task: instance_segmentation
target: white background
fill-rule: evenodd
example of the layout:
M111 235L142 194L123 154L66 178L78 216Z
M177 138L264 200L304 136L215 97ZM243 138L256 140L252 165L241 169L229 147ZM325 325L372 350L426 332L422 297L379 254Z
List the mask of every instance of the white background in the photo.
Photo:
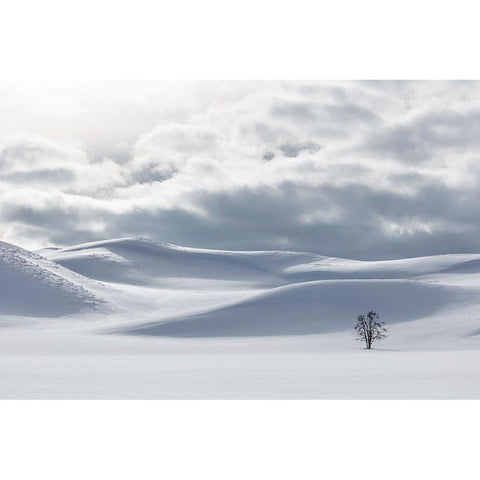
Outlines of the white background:
M315 401L229 401L141 402L105 401L9 402L0 402L0 477L6 479L210 479L373 479L478 478L478 433L480 429L479 402ZM474 2L367 1L247 1L177 0L173 2L145 1L14 1L3 2L0 13L0 77L4 79L53 79L260 78L362 79L369 78L478 78L478 17Z
M177 0L168 2L156 0L85 0L76 2L65 0L3 0L0 14L1 77L9 78L68 78L73 79L94 78L275 78L361 79L382 78L478 78L478 55L475 47L478 43L478 18L474 1L376 0L323 2L318 0L275 1L255 0L230 1L224 0Z
M442 401L132 401L3 401L0 407L0 476L5 479L66 479L70 480L101 479L226 479L230 480L259 479L429 479L478 479L478 433L480 425L477 402Z

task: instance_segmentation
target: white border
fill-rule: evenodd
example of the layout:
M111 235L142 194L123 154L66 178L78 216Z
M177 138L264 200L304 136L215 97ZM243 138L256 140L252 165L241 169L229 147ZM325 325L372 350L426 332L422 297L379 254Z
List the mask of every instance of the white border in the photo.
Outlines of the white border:
M245 0L238 2L223 0L134 0L85 0L78 2L67 0L4 0L1 11L0 46L1 78L86 79L218 78L223 79L347 79L478 78L478 19L477 2L469 0L446 1L406 0L399 2L388 0L338 0L334 1L308 0L285 1Z
M480 428L478 402L435 401L133 401L3 401L0 410L0 442L2 478L11 480L24 479L74 480L97 479L220 479L224 480L265 479L387 479L391 480L456 478L464 480L478 479L478 432Z
M8 0L1 6L0 51L0 79L57 79L274 78L361 79L368 78L479 78L476 1L385 1L251 1L235 2L224 0L126 1ZM309 401L213 402L25 401L0 403L0 475L6 479L177 479L346 479L478 478L477 439L479 430L479 402L412 401L406 402Z
M7 402L2 402L0 414L2 459L0 469L9 480L38 478L79 480L90 479L226 479L230 480L259 479L390 479L458 478L464 480L478 478L478 445L476 440L480 426L477 402L439 401L435 402L415 401L276 401L161 401L34 401Z

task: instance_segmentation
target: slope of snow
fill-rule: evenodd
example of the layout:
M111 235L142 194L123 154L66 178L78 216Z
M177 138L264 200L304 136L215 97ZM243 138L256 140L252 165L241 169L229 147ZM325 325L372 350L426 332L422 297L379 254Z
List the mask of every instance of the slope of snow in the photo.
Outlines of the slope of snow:
M226 251L191 248L156 242L143 238L122 238L111 240L87 243L67 248L57 249L48 248L41 251L42 255L86 276L106 281L144 284L157 281L162 278L196 278L241 281L265 282L274 278L283 284L304 281L328 279L391 279L410 278L438 273L480 273L480 254L455 254L382 261L362 261L323 256L311 253L282 251Z
M224 251L190 248L155 242L147 239L123 238L84 244L62 249L47 249L41 252L50 259L83 275L98 280L112 288L104 293L112 302L136 314L134 323L111 331L135 335L204 338L309 335L350 329L357 314L370 309L376 309L388 323L409 322L469 307L475 310L480 290L480 255L469 254L445 255L386 261L357 261L306 253L275 251Z
M269 283L275 275L276 263L291 265L296 262L286 252L280 252L285 255L280 258L268 252L228 252L188 248L153 242L147 239L124 238L109 241L88 243L64 249L43 251L47 257L68 268L84 275L104 281L142 285L159 285L172 279L195 279L255 282L256 284ZM290 254L295 258L299 254Z
M446 255L375 262L326 257L310 253L273 251L247 252L198 249L153 242L146 239L124 238L60 248L43 249L36 254L0 242L0 353L3 367L0 371L0 398L480 398L480 255ZM377 310L388 325L389 337L370 352L354 339L352 328L357 314L371 309ZM29 321L17 322L18 317L29 317Z
M106 302L84 286L89 283L88 279L81 279L80 276L36 254L0 241L0 315L55 317L85 311L97 310L105 306Z
M307 335L351 329L353 320L359 312L365 312L374 308L392 323L410 321L430 316L442 309L453 309L475 301L478 293L461 287L445 286L424 281L404 280L334 280L308 282L281 287L208 311L152 323L127 330L127 333L181 337L252 336Z
M307 263L294 265L285 270L285 275L291 279L300 278L304 280L308 278L312 279L371 278L379 279L384 278L409 278L438 273L480 273L480 254L452 254L395 260L381 261L360 261L337 258L324 258Z

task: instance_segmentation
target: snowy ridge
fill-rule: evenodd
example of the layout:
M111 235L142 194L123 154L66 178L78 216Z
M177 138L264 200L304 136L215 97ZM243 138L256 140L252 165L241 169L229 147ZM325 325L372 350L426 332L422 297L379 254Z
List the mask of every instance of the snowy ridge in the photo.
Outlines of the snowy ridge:
M128 237L124 238L87 243L60 249L45 249L41 251L46 257L66 266L70 264L91 274L88 270L88 260L94 260L107 264L135 268L149 267L148 262L161 262L161 268L156 270L155 276L196 275L200 277L223 276L237 277L242 275L246 276L257 277L261 274L283 278L285 283L323 279L362 278L410 278L441 272L480 273L480 254L452 254L392 260L374 261L364 261L322 256L306 252L276 251L231 251L184 247L166 243L156 242L146 238L136 238Z
M78 274L70 271L55 263L37 254L4 242L0 242L0 279L2 287L0 291L0 314L44 316L55 316L68 314L83 310L101 310L106 308L107 302L88 289L89 279L83 278Z
M389 323L423 321L426 326L444 315L456 315L459 310L470 309L468 321L460 319L458 324L446 323L443 328L462 331L462 335L470 336L480 329L471 318L480 318L477 306L480 298L480 254L458 254L383 261L362 261L322 256L313 253L278 251L225 251L182 247L141 238L122 238L84 244L67 248L43 251L49 258L88 277L95 278L128 293L133 287L137 300L146 294L143 315L139 315L142 306L135 302L136 324L113 331L133 335L200 338L315 335L351 329L352 320L359 313L375 307ZM175 304L169 309L173 292L179 292Z
M219 307L194 314L164 319L126 330L126 333L142 335L156 335L178 337L252 336L303 335L318 334L341 330L348 330L357 314L375 307L391 322L399 323L428 317L442 310L458 308L477 300L479 292L453 286L445 286L430 282L400 279L401 280L339 280L306 282L275 288L263 293Z
M404 259L380 261L362 261L328 257L308 263L295 265L286 269L284 273L291 278L308 276L330 278L407 278L436 273L452 272L465 273L480 273L480 254L450 254Z

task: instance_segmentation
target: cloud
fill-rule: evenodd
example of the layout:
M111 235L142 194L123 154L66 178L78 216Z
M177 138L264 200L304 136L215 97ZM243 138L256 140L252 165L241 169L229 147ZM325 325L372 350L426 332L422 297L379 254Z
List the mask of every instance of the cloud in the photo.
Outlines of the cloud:
M3 142L0 151L0 229L6 231L5 239L34 248L48 243L64 245L117 236L140 235L178 244L215 248L308 250L327 255L374 259L453 252L480 251L478 210L480 102L480 82L272 82L242 89L242 94L219 94L217 100L169 122L167 117L138 137L131 149L118 156L103 156L83 140L65 141L28 133Z
M96 161L91 160L88 153L82 146L75 142L54 141L36 136L21 136L10 141L4 145L0 145L0 182L12 186L35 186L41 189L56 188L73 193L94 193L122 183L122 170L120 166L110 159L106 158Z

